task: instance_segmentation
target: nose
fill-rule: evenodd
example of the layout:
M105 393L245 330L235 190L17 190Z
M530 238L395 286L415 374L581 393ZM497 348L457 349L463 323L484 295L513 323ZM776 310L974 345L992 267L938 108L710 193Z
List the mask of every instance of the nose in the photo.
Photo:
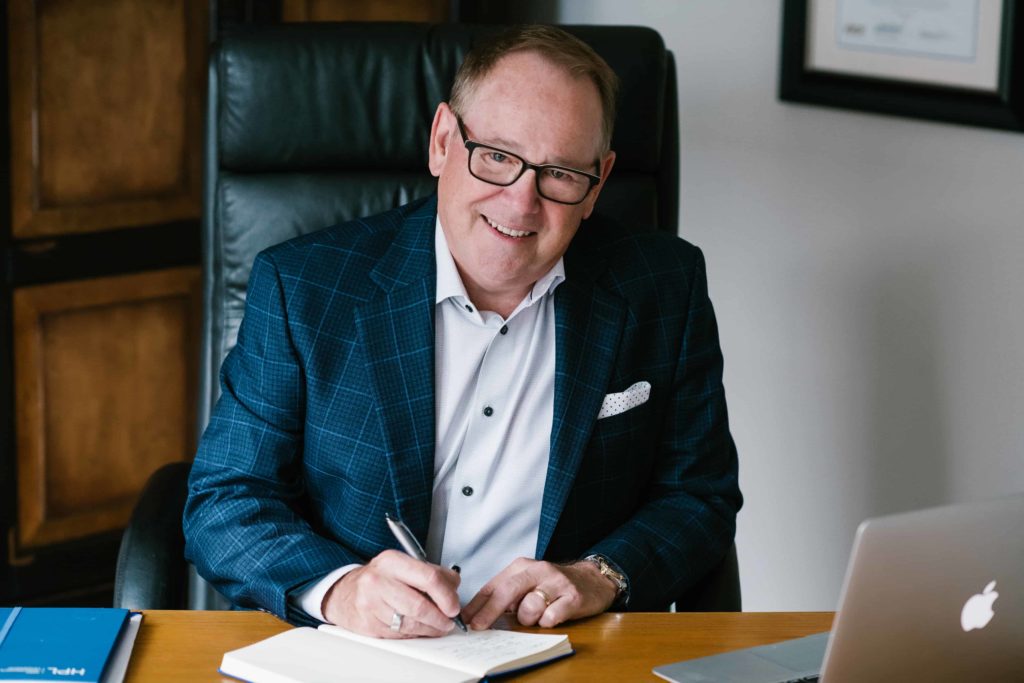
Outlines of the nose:
M522 214L532 214L539 210L542 199L537 191L536 182L536 171L532 169L527 169L514 183L504 188L505 197L512 202L517 210Z

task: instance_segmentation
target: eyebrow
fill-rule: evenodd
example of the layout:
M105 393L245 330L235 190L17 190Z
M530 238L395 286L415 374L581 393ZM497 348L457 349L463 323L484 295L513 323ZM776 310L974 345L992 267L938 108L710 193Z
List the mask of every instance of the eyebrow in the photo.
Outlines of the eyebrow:
M577 162L560 157L555 157L550 161L544 162L537 165L553 165L570 169L583 171L589 166L593 165L600 166L599 159L579 165ZM503 151L507 151L524 158L522 154L517 150L517 145L513 142L499 137L487 141L476 139L474 141L489 147L499 148Z

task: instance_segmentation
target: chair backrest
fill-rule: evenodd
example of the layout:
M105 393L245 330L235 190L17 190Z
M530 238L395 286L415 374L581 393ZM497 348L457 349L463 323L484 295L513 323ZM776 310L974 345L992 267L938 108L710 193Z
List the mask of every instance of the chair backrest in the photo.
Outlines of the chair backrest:
M472 45L501 27L456 24L346 23L238 27L221 38L210 59L206 130L203 229L204 314L197 422L201 432L219 395L218 373L224 357L234 345L243 310L251 261L260 250L289 238L356 217L378 213L434 191L436 183L427 170L427 141L436 104L446 99L458 65ZM657 32L643 27L563 27L594 47L622 79L613 147L617 154L615 167L596 209L636 226L676 233L678 213L678 128L674 60ZM187 590L179 564L150 549L162 544L156 534L168 534L167 546L181 551L180 525L168 524L161 517L180 520L187 470L173 465L154 475L153 489L171 503L165 507L142 500L125 535L118 571L118 606L216 608L226 606L191 570ZM734 552L695 591L681 599L680 609L739 609L739 587ZM176 575L170 578L150 576L159 566Z
M381 212L432 192L437 184L427 169L427 141L436 105L447 98L457 68L472 45L501 27L457 24L371 23L316 24L245 27L225 34L212 56L209 73L203 228L204 310L198 418L201 431L219 394L218 372L223 358L234 344L243 311L249 270L256 253L274 243L345 220ZM621 83L617 123L612 146L618 155L614 169L596 209L635 225L676 232L678 208L678 132L674 61L656 30L638 27L577 26L564 28L591 45L619 75Z

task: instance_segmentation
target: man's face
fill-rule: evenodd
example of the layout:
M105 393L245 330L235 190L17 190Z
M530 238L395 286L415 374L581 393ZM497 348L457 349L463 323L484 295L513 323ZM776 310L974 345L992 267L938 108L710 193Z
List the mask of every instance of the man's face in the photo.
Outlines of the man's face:
M535 170L528 170L510 186L496 186L473 177L468 170L468 155L453 112L442 102L436 113L430 139L429 168L438 179L438 211L447 242L470 296L519 298L563 256L582 219L588 217L614 161L614 152L600 156L602 111L598 90L588 78L577 79L533 53L523 52L505 56L480 83L461 116L469 139L514 153L533 164L555 164L602 176L581 204L566 206L541 197L536 190Z

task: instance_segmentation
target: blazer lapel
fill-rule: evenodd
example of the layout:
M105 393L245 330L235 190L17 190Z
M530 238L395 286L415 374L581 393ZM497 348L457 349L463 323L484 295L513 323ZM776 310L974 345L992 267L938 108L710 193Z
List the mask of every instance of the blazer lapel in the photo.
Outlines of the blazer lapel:
M384 439L392 485L393 504L384 505L399 516L422 543L426 540L431 504L435 439L434 411L434 302L436 287L436 262L434 254L434 226L437 203L434 198L408 216L396 235L396 239L369 276L382 288L377 296L359 307L355 313L355 321L368 362L369 376L377 397L376 410L384 431Z
M602 269L603 263L595 263L591 271L574 272L571 250L566 256L567 280L555 291L556 355L554 409L549 462L543 499L536 557L543 557L559 519L576 476L584 450L589 440L612 373L626 317L626 304L622 298L603 289L592 280Z

